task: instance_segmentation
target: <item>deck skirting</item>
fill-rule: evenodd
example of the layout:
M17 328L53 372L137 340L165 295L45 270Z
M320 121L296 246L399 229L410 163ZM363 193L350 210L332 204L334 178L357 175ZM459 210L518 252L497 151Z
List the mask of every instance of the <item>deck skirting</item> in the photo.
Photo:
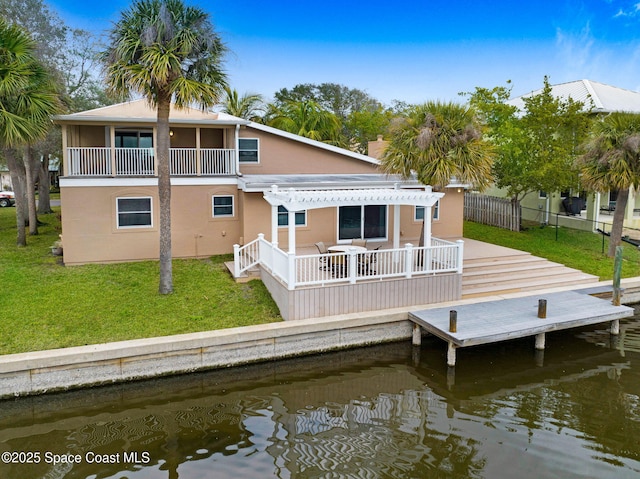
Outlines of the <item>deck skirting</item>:
M462 275L455 273L439 274L435 275L364 282L353 284L339 284L288 290L286 286L263 269L261 273L262 280L278 306L284 320L295 320L355 313L360 313L459 300L462 293Z

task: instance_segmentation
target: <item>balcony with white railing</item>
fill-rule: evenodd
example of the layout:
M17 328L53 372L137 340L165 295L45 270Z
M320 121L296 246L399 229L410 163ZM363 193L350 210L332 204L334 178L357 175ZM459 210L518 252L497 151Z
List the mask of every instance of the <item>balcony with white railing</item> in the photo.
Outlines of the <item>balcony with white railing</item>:
M157 172L155 150L151 148L120 148L98 147L68 147L67 152L67 162L66 175L70 177L87 177L156 176ZM171 148L170 153L170 171L172 176L231 176L236 174L236 157L235 150L230 149Z

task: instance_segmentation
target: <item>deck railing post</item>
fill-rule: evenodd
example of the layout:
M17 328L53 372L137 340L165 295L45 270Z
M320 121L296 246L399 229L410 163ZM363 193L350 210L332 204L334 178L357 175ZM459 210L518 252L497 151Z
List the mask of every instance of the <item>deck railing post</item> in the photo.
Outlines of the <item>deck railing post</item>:
M295 252L288 252L288 269L286 281L287 281L288 290L292 291L295 289L296 277L296 257Z
M349 265L348 267L350 283L355 285L358 271L357 270L357 257L355 248L349 248L348 253L348 257Z
M458 240L456 241L457 247L457 273L462 275L463 271L463 259L464 245L464 241L462 240Z
M407 278L411 278L412 274L413 256L413 246L410 242L405 245L405 277Z
M239 251L240 247L237 243L233 245L234 255L234 278L238 278L240 274L240 258Z

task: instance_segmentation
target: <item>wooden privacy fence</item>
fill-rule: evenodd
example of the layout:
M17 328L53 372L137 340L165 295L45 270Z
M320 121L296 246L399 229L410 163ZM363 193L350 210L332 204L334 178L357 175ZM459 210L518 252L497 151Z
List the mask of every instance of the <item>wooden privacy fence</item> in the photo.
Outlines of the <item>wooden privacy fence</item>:
M521 217L521 210L519 202L513 202L509 199L495 197L470 193L465 193L464 202L464 219L488 225L495 226L513 231L520 231Z

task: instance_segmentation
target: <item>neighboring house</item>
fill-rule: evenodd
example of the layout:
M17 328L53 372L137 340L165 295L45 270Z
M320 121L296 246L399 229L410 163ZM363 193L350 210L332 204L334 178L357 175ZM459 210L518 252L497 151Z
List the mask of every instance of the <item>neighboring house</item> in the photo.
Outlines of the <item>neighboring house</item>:
M590 230L602 227L603 223L612 224L616 193L614 191L601 194L587 194L580 190L561 192L541 192L529 193L521 202L523 219L555 224L557 218L559 224ZM581 80L560 84L552 85L551 95L565 100L569 98L590 105L594 114L605 114L616 111L640 113L640 93L589 80ZM625 218L625 226L631 228L640 228L640 194L631 190ZM574 221L575 217L567 217L567 211L563 205L567 198L583 198L584 207L580 217L587 221ZM540 89L507 101L521 110L525 107L523 99L542 93ZM494 188L487 190L486 194L496 196L506 196L505 191Z
M431 254L423 258L420 273L434 273L425 263L439 261L438 272L454 273L455 278L446 295L436 295L433 300L454 299L460 296L461 244L441 242L433 237L459 239L462 235L463 190L452 184L445 194L433 192L426 186L379 173L377 159L224 114L189 110L172 110L170 117L172 192L172 253L175 258L202 257L227 253L236 252L236 274L247 268L246 257L263 268L273 272L273 264L267 266L264 245L268 243L271 262L276 251L292 257L316 243L349 245L354 238L366 238L369 251L377 246L394 247L393 265L402 260L407 241L416 245L424 223L427 249L439 245L454 255L445 260ZM158 259L159 243L155 112L142 100L56 117L55 121L62 126L63 172L60 179L64 260L67 265ZM354 267L348 277L327 277L306 280L307 286L362 281ZM409 278L416 273L389 267L383 273L380 267L374 276L368 267L369 277ZM303 285L299 277L284 277L282 272L273 274L290 292ZM252 250L260 233L266 236L260 249ZM366 256L377 262L378 251ZM428 254L418 248L408 254ZM320 258L315 254L316 270L323 271L317 264ZM304 315L283 313L284 318ZM300 274L290 268L288 275ZM418 304L431 301L417 298ZM265 282L275 296L273 286Z

